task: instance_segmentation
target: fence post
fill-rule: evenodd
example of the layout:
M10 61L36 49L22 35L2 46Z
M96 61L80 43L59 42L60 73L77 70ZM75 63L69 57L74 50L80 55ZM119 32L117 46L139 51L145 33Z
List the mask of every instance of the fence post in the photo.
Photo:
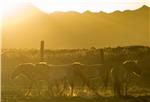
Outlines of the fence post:
M104 64L104 50L102 49L100 49L100 58L101 64Z
M41 62L44 61L44 40L42 40L40 46L40 60Z

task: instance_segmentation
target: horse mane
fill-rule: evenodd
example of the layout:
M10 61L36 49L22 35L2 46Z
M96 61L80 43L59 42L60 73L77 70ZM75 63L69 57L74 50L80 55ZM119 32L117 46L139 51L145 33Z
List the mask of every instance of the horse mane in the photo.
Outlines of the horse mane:
M105 65L103 64L93 64L91 65L86 65L84 66L91 67L97 67Z
M26 65L29 66L27 65L34 66L36 65L32 63L22 63L24 64L19 64L14 68L19 68L17 67Z
M40 62L37 64L49 64L46 62Z
M136 63L137 65L138 61L139 60L125 60L122 64L132 63Z
M73 62L72 65L85 65L79 62Z

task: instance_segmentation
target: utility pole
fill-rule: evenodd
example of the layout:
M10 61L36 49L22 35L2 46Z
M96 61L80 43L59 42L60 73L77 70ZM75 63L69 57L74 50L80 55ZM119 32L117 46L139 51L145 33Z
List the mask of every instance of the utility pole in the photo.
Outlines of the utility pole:
M40 44L40 60L41 62L44 61L44 40L42 40Z

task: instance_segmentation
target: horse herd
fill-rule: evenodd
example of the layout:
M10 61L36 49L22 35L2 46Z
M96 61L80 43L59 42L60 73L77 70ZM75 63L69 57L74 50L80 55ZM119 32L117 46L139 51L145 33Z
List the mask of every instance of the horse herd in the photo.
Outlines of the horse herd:
M112 67L106 64L102 64L88 65L82 64L79 62L75 62L71 64L61 65L52 65L48 64L45 62L41 62L37 64L30 63L26 63L17 65L11 76L11 79L14 80L21 75L23 75L28 79L29 79L31 83L30 84L27 91L25 92L25 96L27 96L32 92L33 84L35 84L38 90L38 94L40 95L41 93L40 91L41 89L38 84L41 80L46 82L48 95L53 96L62 96L66 90L70 89L69 91L69 95L73 97L74 94L76 83L82 84L84 87L81 88L87 88L92 91L95 95L99 95L99 93L97 90L98 86L94 86L93 83L94 85L93 81L91 84L91 80L99 79L99 80L102 84L104 91L107 87L109 82L113 83L112 84L111 86L115 96L127 96L127 94L128 84L131 78L131 76L135 76L140 77L141 73L141 71L138 67L137 62L133 60L128 60L116 65Z

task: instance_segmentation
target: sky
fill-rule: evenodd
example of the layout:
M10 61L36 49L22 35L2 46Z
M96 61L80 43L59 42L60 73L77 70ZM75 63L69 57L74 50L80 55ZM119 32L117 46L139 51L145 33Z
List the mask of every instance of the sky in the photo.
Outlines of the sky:
M109 13L118 10L123 11L128 9L133 10L139 8L144 5L150 6L150 0L0 0L0 22L2 22L2 21L1 17L6 14L6 15L9 14L10 11L12 15L13 13L20 4L22 5L22 3L30 3L38 8L42 11L46 13L51 13L57 11L61 11L65 12L70 11L75 11L81 13L82 13L88 10L92 12L99 12L101 11ZM10 39L11 37L12 36L17 38L18 37L14 35L16 34L10 35L9 33L8 36ZM105 22L110 22L111 24L111 21L107 21ZM1 28L1 24L3 23L0 23L0 28ZM55 28L58 29L61 31L59 28ZM104 19L106 18L102 18L100 19ZM16 23L15 24L16 26ZM1 29L0 30L1 32Z
M74 11L82 13L83 12L88 10L93 12L97 12L101 11L106 12L112 12L116 10L120 10L122 11L128 9L132 9L130 10L136 9L144 5L150 6L150 0L117 0L1 0L0 6L1 8L1 13L2 11L4 15L6 11L7 12L13 12L14 9L15 11L15 7L21 3L31 3L43 11L47 13L51 13L57 11L63 11L65 12L70 11Z

